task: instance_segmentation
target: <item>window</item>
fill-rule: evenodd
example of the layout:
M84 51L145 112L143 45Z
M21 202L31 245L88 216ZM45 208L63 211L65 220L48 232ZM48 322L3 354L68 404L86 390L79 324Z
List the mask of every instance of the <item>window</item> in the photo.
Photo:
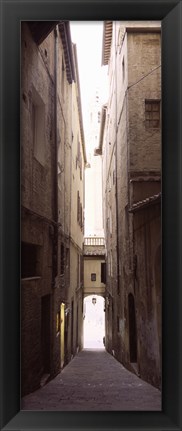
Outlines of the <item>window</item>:
M79 224L80 218L80 198L79 191L77 191L77 220Z
M76 170L78 165L79 169L80 169L80 178L82 181L82 162L81 149L80 151L81 146L78 134L77 137L77 149L76 164Z
M77 287L81 286L80 285L80 256L78 252L77 257Z
M150 128L159 128L160 126L160 101L156 100L145 100L145 124L147 129Z
M82 163L81 154L80 157L80 180L82 180Z
M56 334L59 334L60 330L60 314L61 313L57 312L56 317Z
M76 170L78 165L79 167L80 153L80 145L79 136L77 133L77 148L76 163Z
M122 65L122 73L123 83L125 79L125 61L123 56Z
M82 205L80 199L79 191L77 191L77 221L82 231L83 227L83 210Z
M33 99L32 106L32 127L33 145L33 149L34 157L38 160L40 164L44 165L45 161L45 153L46 155L45 148L45 105L42 100L38 93L37 93L35 89L33 89L32 94Z
M109 229L108 230L110 234L111 237L112 235L112 217L113 219L112 214L112 209L110 206L109 211Z
M110 252L108 252L107 262L107 266L108 276L112 275L110 273Z
M106 282L106 264L107 263L103 262L101 264L101 282L105 284Z
M41 247L37 245L29 243L23 242L22 241L21 248L21 277L24 278L29 278L33 277L40 276L40 253Z
M113 170L113 185L115 185L115 170Z
M69 248L66 248L66 268L69 268Z
M84 256L80 255L80 285L83 286L83 257Z
M124 215L125 219L125 227L126 237L129 237L129 216L128 209L128 205L125 206L125 211Z
M64 275L65 267L65 248L63 243L61 243L61 275Z
M65 80L64 78L65 74L65 70L63 58L62 59L62 68L61 83L61 91L63 99L64 101L64 88L65 88L64 84Z
M96 273L91 273L91 281L96 281Z
M112 251L111 249L110 258L110 274L112 278L113 275L113 260Z
M82 204L80 204L80 226L82 229Z

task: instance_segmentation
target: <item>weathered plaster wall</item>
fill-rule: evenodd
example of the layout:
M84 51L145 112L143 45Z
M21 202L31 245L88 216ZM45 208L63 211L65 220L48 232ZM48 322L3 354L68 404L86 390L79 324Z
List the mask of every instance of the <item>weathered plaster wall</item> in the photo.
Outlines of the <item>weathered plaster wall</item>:
M130 207L135 203L150 196L157 194L160 190L161 150L161 129L146 129L145 122L145 99L161 99L161 84L160 75L161 71L160 22L113 22L113 28L110 59L108 69L110 87L102 151L103 167L103 180L104 224L106 240L107 268L107 275L106 292L108 296L108 305L106 309L106 346L109 351L113 350L116 356L121 362L134 371L130 363L130 344L128 298L129 293L133 296L136 310L135 271L135 255L134 248L135 234L133 230L133 213L129 212ZM143 378L156 385L159 381L159 366L154 366L154 376L151 375L153 356L159 364L157 341L155 337L150 349L146 348L151 359L150 365L146 354L141 353L140 346L141 342L138 341L138 367L142 372ZM157 320L156 303L149 296L149 301L153 310L153 320L143 322L144 344L149 326L155 333ZM138 338L141 334L141 322L140 309L136 316L137 322ZM154 238L160 240L160 233L156 223L152 226ZM143 259L139 264L142 273L145 258L143 254ZM146 246L149 254L151 253L151 245L149 241ZM115 184L112 180L114 172L116 177ZM147 266L145 270L150 278L150 273ZM142 236L141 245L144 240L144 231ZM141 28L137 32L135 27ZM147 31L142 27L148 27ZM157 215L160 221L160 214Z

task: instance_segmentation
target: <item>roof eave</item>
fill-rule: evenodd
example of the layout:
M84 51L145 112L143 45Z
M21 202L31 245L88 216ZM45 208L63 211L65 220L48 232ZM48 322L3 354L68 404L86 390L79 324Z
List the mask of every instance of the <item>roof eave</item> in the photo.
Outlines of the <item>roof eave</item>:
M27 21L27 23L29 27L33 38L35 43L38 45L40 45L45 40L58 24L60 22L58 21Z
M110 55L111 46L112 38L112 30L113 22L111 21L104 21L103 32L102 51L102 56L101 65L107 65L109 61Z
M65 58L66 68L67 79L70 84L74 81L75 81L75 73L72 48L71 34L70 29L70 25L69 21L60 21L58 26L59 28L60 33L63 45L64 54Z
M80 83L78 66L77 51L76 44L73 44L73 48L75 61L76 77L75 81L77 81L78 91L78 102L79 118L81 134L82 142L83 153L85 166L86 166L87 162L86 150L85 145L85 141L83 123L82 109L81 100L81 96Z
M145 199L145 200L137 202L138 203L134 204L133 205L129 210L128 209L129 213L134 213L140 211L140 210L148 208L150 206L158 204L161 202L161 193L158 193L158 194Z
M106 117L107 105L108 104L104 104L102 107L101 117L101 121L100 130L99 139L98 154L102 154L103 139L105 126Z

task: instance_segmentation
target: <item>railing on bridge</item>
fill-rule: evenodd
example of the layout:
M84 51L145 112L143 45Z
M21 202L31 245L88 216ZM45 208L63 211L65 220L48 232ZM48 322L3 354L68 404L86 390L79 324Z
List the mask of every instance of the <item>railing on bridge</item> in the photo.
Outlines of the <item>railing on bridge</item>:
M98 237L94 236L92 237L85 237L84 240L84 245L89 246L105 246L105 239L102 237Z

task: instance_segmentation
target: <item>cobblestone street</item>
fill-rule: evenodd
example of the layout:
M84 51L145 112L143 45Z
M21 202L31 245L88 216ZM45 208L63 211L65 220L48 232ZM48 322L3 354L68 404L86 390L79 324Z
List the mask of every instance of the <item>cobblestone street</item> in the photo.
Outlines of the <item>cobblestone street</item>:
M152 411L161 410L161 392L132 373L127 370L113 357L103 349L85 349L74 357L72 361L51 381L42 388L26 396L22 400L22 404L21 408L24 410L41 410L51 411L55 410L62 411L100 411L104 410L108 411L112 410L125 411L129 410L138 411Z

